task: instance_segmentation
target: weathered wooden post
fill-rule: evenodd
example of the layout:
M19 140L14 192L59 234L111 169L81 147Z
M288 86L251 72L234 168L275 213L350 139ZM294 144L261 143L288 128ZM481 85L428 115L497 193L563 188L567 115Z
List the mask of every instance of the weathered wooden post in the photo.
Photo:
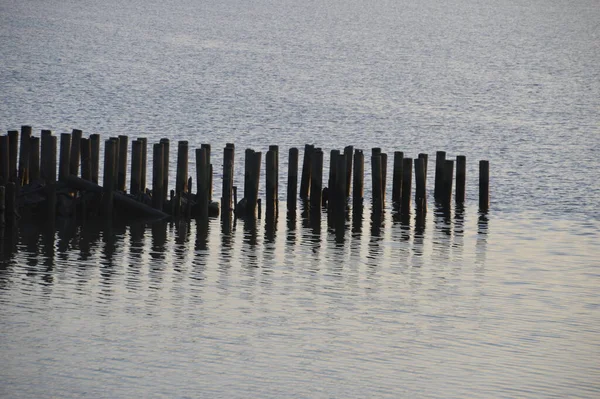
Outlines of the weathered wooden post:
M112 217L113 211L113 205L115 182L115 174L114 170L115 168L117 155L116 152L116 148L117 144L115 139L109 139L105 141L104 166L103 189L102 197L104 217ZM61 154L62 152L62 144L61 146Z
M228 222L231 220L232 202L233 179L234 167L234 148L228 143L224 149L223 162L223 176L221 214L223 222Z
M18 148L19 132L15 130L11 130L13 131L8 131L9 143L9 181L17 183L18 178L17 160L18 158Z
M200 148L196 150L196 163L197 193L197 211L196 216L199 221L208 221L208 182L209 166L207 160L207 148Z
M489 160L480 160L479 165L479 207L480 211L484 212L488 211L489 207L489 200L490 196L489 191Z
M347 165L346 154L341 154L337 157L336 174L336 180L334 186L335 197L334 209L336 224L336 228L343 228L345 222L346 200L346 195L345 197L346 189L347 174L346 165Z
M372 173L372 195L373 209L379 211L379 212L383 210L382 185L382 174L381 153L381 149L377 148L373 148L372 151L371 163Z
M442 200L443 184L443 180L445 165L444 163L446 158L446 151L436 151L436 166L434 182L434 198L436 202Z
M344 154L346 161L346 184L345 186L346 188L345 197L347 201L350 197L350 193L352 180L352 173L353 157L354 147L350 145L344 148Z
M56 215L56 173L57 165L56 161L57 155L57 148L58 144L56 136L47 135L42 138L46 141L42 146L45 155L44 156L45 161L43 166L44 174L44 178L46 185L47 207L47 220L53 227Z
M51 176L52 171L56 172L56 165L50 165L51 160L56 160L56 153L52 154L52 150L57 148L53 147L53 136L55 142L57 140L49 130L42 131L41 140L41 156L40 163L41 171L40 171L42 180L45 184L49 184L53 183L56 179L56 175Z
M5 207L5 187L4 185L0 185L0 241L3 237L1 235L6 223L5 212L6 208Z
M422 158L418 158L414 160L415 178L415 205L417 213L425 213L427 209L426 200L426 193L425 160Z
M400 151L394 151L393 170L392 193L392 202L394 207L399 208L401 202L402 184L402 170L403 172L402 164L404 156L404 153Z
M147 185L146 178L147 180L147 138L139 138L138 141L140 142L141 150L141 159L140 182L140 192L145 194Z
M164 182L163 170L164 166L164 156L165 146L164 142L153 144L153 158L152 193L152 207L162 211L164 205L165 195L163 186Z
M5 135L0 136L0 185L3 186L9 182L10 176L9 141L9 137Z
M130 194L136 196L143 192L141 184L142 162L142 148L143 142L140 140L133 140L132 143L131 170L130 185Z
M112 169L113 171L113 186L114 184L113 190L118 190L118 182L119 160L119 153L120 155L119 147L120 141L119 137L110 137L110 139L114 144L114 164Z
M252 166L254 153L255 151L252 149L248 148L245 150L244 165L244 197L248 202L249 193L250 195L251 190L249 186L251 181Z
M407 217L410 213L411 192L412 180L412 166L413 162L412 158L405 157L403 160L403 175L402 186L401 209L401 214Z
M176 196L180 197L188 191L187 183L188 175L188 141L182 140L178 142L177 166L176 177L176 184L175 188Z
M247 199L247 204L246 215L252 217L252 218L256 217L256 210L258 203L258 193L260 178L261 163L262 157L262 153L252 151L252 158L250 162L250 167L251 169L249 177L250 178L249 183Z
M206 151L206 157L208 168L208 199L209 205L212 201L213 195L213 168L211 162L211 145L209 144L201 144L201 148L204 148Z
M295 213L297 208L297 191L298 169L298 164L299 152L298 148L293 147L289 149L288 170L287 195L287 210L291 213Z
M303 200L307 200L311 192L311 173L313 162L313 157L315 149L314 145L306 144L304 149L303 162L300 190L300 198Z
M80 143L81 170L81 178L88 181L92 181L92 170L91 147L91 140L87 138L81 138Z
M19 163L18 178L19 188L29 183L29 170L30 148L30 141L32 130L32 126L25 125L21 127L21 139L19 155Z
M424 153L419 153L418 156L419 159L423 159L424 173L425 177L425 181L427 180L428 162L428 154Z
M59 170L59 181L65 181L69 175L70 171L70 162L71 140L71 134L67 133L61 133L60 147Z
M80 159L80 148L82 136L82 131L78 129L72 129L71 140L70 159L69 174L74 176L78 176Z
M311 212L320 213L321 209L322 201L322 184L323 162L323 152L320 148L316 148L313 153L311 171L310 198Z
M10 228L14 228L16 226L17 216L17 202L16 198L17 194L17 185L13 182L9 182L5 187L5 196L4 200L5 204L5 223L6 227Z
M162 204L164 204L168 198L169 188L169 176L170 146L170 142L168 138L162 138L159 143L163 145L163 153L162 157L163 161L162 172L163 182L161 186L162 188L163 199Z
M386 195L387 187L387 154L385 153L381 153L381 200L382 210L385 206Z
M328 210L337 200L336 196L337 194L335 189L337 178L337 163L340 156L340 151L335 149L330 151L329 177L328 180L328 195L327 202Z
M91 181L97 185L99 181L99 165L100 157L99 153L100 147L100 138L99 134L90 134L91 158Z
M30 141L30 151L29 174L29 183L36 181L40 179L40 138L38 137L31 136Z
M126 192L126 181L128 157L128 136L124 135L119 135L118 137L119 141L118 156L117 189L122 192Z
M354 168L353 191L353 214L359 210L362 212L364 192L364 155L362 150L356 149L354 152Z
M279 188L279 146L277 145L270 145L268 149L274 151L275 171L274 190L275 210L276 214L278 214L278 210Z
M456 184L455 201L456 205L460 205L464 204L465 200L466 184L466 157L463 155L458 155L456 159Z
M276 206L275 204L276 200L275 196L276 188L275 189L276 181L276 161L275 159L276 153L273 149L268 149L266 156L266 167L265 180L266 184L265 186L266 190L265 195L266 202L265 207L265 215L267 219L271 219L275 216L276 210Z
M441 193L443 195L442 200L443 207L450 208L452 195L453 178L454 172L454 160L445 160L444 166L443 185L443 189Z

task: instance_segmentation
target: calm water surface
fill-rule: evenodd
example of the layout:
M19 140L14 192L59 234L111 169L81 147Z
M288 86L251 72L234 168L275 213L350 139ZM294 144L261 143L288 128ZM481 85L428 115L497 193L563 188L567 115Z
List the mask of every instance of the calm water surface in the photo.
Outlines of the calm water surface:
M5 131L27 124L61 133L78 127L86 133L146 135L152 143L163 137L189 140L192 148L211 142L218 177L224 143L235 142L240 166L245 147L265 151L269 144L281 145L281 180L287 171L287 148L312 143L327 150L352 144L359 148L381 147L388 153L399 150L410 156L442 150L468 156L467 210L440 216L430 209L425 225L395 223L388 209L383 225L373 224L367 211L363 226L338 237L321 224L299 218L292 224L281 214L276 230L239 221L230 234L223 234L219 221L212 221L208 230L183 224L73 226L64 222L51 232L42 226L25 226L2 240L0 280L0 396L9 398L72 397L439 397L575 397L600 397L600 240L600 156L600 4L594 0L421 1L171 1L60 1L0 1L0 117ZM492 210L484 219L475 210L477 159L491 160ZM370 199L370 168L366 167L366 198ZM237 166L235 180L242 182L243 171Z

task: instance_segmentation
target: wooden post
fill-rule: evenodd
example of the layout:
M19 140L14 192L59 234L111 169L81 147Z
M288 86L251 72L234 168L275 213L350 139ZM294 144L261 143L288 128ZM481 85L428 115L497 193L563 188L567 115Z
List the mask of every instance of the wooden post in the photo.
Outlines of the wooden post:
M203 221L208 221L208 182L209 166L207 160L207 148L201 148L196 150L196 163L197 193L196 197L198 209L196 215L197 219Z
M484 212L488 211L489 207L489 200L490 196L489 189L489 160L480 160L479 165L479 207L480 211Z
M399 207L401 201L402 191L402 179L403 163L404 153L400 151L394 151L393 171L392 194L392 202L395 207Z
M466 157L462 155L458 155L456 159L456 185L455 202L458 206L464 204L465 200L466 184Z
M234 148L233 148L227 144L224 150L223 161L223 179L221 205L221 211L222 221L227 222L231 219L232 201L233 180L234 164Z
M443 185L443 180L445 165L444 163L446 158L446 151L436 151L436 165L434 185L434 197L435 201L439 201L442 199Z
M59 181L65 181L70 171L70 161L71 139L71 134L67 133L61 133L60 147L59 170Z
M169 172L170 150L170 142L168 138L163 138L159 140L163 147L163 151L162 160L163 158L162 175L163 179L162 188L163 199L161 204L164 204L168 198L169 188Z
M311 171L310 198L311 212L320 213L322 202L322 190L323 156L323 152L320 148L316 148L313 153Z
M347 172L346 167L347 165L346 154L344 153L337 156L336 175L336 180L334 186L334 190L335 194L334 198L336 199L334 207L335 207L336 219L336 224L341 223L345 220L346 200L346 190Z
M442 199L442 203L444 207L449 208L451 204L452 192L453 179L454 171L454 160L445 160L444 166L443 185L443 190L441 194L443 195Z
M124 135L119 135L118 161L117 182L118 191L125 192L126 190L126 181L128 153L128 136Z
M311 173L313 162L314 151L315 151L314 145L306 144L304 149L303 162L303 166L301 179L300 192L300 198L304 200L308 199L311 192Z
M78 129L72 129L71 140L70 159L69 174L71 175L76 176L78 175L80 159L80 148L82 135L82 131Z
M100 138L99 134L90 134L91 156L91 181L98 184L99 180L99 162Z
M382 185L382 176L381 151L377 148L373 148L372 151L371 163L372 171L372 195L373 209L379 211L383 210Z
M17 160L18 158L18 148L19 132L15 130L11 130L13 131L8 131L9 143L9 181L17 183L18 178Z
M92 181L92 169L91 144L91 140L87 138L81 138L80 143L81 172L81 178L88 181Z
M416 211L420 213L425 213L427 208L426 203L426 188L425 165L425 160L421 157L414 160L415 178L415 203Z
M142 162L142 150L143 142L140 140L133 140L132 143L131 170L130 185L130 194L136 196L143 192L141 184Z
M275 175L274 176L274 189L273 196L274 194L275 215L278 216L279 184L279 145L270 145L268 149L274 152L274 167L275 165L274 171Z
M267 219L274 217L276 210L276 204L275 206L276 199L275 195L276 191L275 184L276 186L276 159L275 161L276 152L271 149L267 151L266 158L266 182L266 186L265 198L266 196L265 214Z
M118 188L118 182L119 160L119 155L120 153L119 148L119 144L120 140L119 137L110 137L110 139L114 144L114 164L112 169L114 174L113 179L113 190L117 190Z
M10 169L9 146L9 137L5 135L0 136L0 186L4 186L9 182L10 176Z
M1 241L3 239L2 235L2 231L4 228L6 223L5 212L6 208L5 207L5 187L4 185L0 185L0 239Z
M381 187L381 194L382 200L381 199L382 206L382 210L385 206L386 195L387 187L387 154L385 153L381 153L381 174L382 178Z
M337 180L337 163L340 156L340 151L335 149L330 151L329 179L328 180L328 197L327 204L328 208L337 201L336 195L337 195L335 188Z
M53 136L56 142L56 138L52 135L50 131L46 130L47 131L42 131L41 142L41 156L40 163L41 171L40 171L42 180L46 184L50 184L56 181L56 175L51 176L52 171L56 172L56 165L51 165L50 163L52 159L56 160L56 153L52 154L52 150L56 150L56 147L53 147Z
M165 196L163 184L164 184L164 175L163 177L165 143L157 143L153 145L153 168L152 191L152 205L154 209L163 210Z
M112 139L105 140L104 166L103 189L102 199L103 203L103 213L105 217L112 217L113 211L113 203L115 182L114 184L115 176L114 170L116 163L116 140ZM62 144L61 149L62 151Z
M208 167L208 199L209 205L212 201L213 195L213 168L211 162L211 145L209 144L201 144L201 148L204 148L206 151L206 160Z
M29 183L36 181L40 179L40 138L31 136L30 141L30 152L29 175Z
M177 196L181 196L188 191L187 183L188 175L188 141L181 140L183 141L178 141L177 168L176 175L176 184L175 191Z
M299 152L298 148L293 147L289 149L288 170L287 195L287 208L289 212L295 213L297 206L297 190L298 170L298 166Z
M419 159L423 159L424 172L425 178L425 182L427 179L428 161L428 154L424 153L419 153L418 156Z
M354 146L346 146L344 149L344 154L346 161L346 189L345 196L346 200L350 198L350 194L352 179L352 171Z
M47 207L47 215L48 221L53 227L56 214L56 171L57 165L56 161L57 155L57 136L47 135L43 137L44 142L42 146L44 155L44 163L42 167L44 171L44 178L46 185Z
M248 198L251 191L250 186L249 188L251 180L252 166L254 154L254 150L249 148L245 149L244 168L244 197L248 202Z
M356 149L354 153L354 168L353 191L353 212L356 212L358 209L362 210L363 203L364 189L364 156L362 150Z
M5 223L6 227L10 228L14 228L16 224L17 216L17 204L16 200L17 192L17 185L13 182L9 182L5 187L5 200L4 198L5 206Z
M246 215L254 218L256 215L256 210L258 202L258 193L260 178L261 163L262 153L253 151L252 159L250 163L251 171L250 173L249 190L247 198L247 204Z
M410 213L410 210L412 178L412 166L413 162L412 158L405 157L403 160L403 177L402 186L401 209L401 214L407 217Z
M139 138L138 141L140 142L141 150L141 159L140 182L140 192L145 194L147 183L146 181L147 177L147 138Z
M30 148L30 139L32 131L32 127L25 125L21 127L21 139L19 155L19 165L18 176L19 188L29 183L29 170Z

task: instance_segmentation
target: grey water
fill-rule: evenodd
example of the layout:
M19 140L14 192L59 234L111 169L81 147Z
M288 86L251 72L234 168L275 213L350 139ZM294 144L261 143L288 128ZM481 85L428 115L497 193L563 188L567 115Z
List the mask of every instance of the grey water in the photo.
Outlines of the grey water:
M430 208L425 223L395 221L389 207L381 224L372 222L367 208L360 228L349 226L341 240L322 221L288 220L282 212L275 227L238 221L230 234L215 219L206 230L193 223L120 224L118 220L82 226L65 223L50 231L42 224L25 225L2 238L0 272L0 396L10 398L71 397L528 397L599 397L600 382L600 182L600 3L591 0L409 1L211 1L4 1L0 2L0 120L5 131L26 124L60 133L79 127L86 134L146 136L152 144L162 137L189 141L191 147L212 143L217 175L225 142L236 143L236 166L243 165L243 149L265 150L271 144L280 145L282 184L287 170L287 148L313 143L326 149L381 147L384 152L403 151L410 156L444 150L451 156L467 155L467 207L442 216ZM491 160L491 210L486 216L476 212L478 159ZM370 200L370 174L366 166L366 202ZM241 183L244 172L237 166L235 179Z

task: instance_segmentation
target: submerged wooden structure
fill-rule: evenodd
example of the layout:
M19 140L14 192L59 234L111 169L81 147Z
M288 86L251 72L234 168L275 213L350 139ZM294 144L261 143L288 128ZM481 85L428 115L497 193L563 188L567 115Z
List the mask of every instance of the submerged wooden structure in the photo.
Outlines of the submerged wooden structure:
M11 228L22 215L52 221L58 216L86 219L119 217L161 219L173 217L205 221L219 214L226 225L236 217L251 218L262 217L263 209L267 224L276 219L279 213L280 184L279 167L280 151L278 146L271 145L265 155L252 149L245 149L243 196L238 202L235 181L235 145L229 142L223 150L222 191L219 204L213 200L213 168L210 143L192 150L195 156L196 172L194 178L188 175L189 142L177 141L175 185L171 188L169 178L171 143L166 137L152 144L151 187L147 187L148 139L142 138L132 139L124 135L104 139L102 182L99 182L101 137L94 133L85 138L79 129L57 136L48 130L42 130L39 137L34 136L32 126L22 126L20 131L12 130L0 137L0 226ZM318 216L326 208L328 220L336 229L343 229L351 208L353 217L363 217L365 159L363 150L348 146L342 150L332 149L329 155L329 174L324 182L323 170L325 151L308 143L302 155L303 163L299 169L300 149L289 148L286 201L288 214L296 214L298 199L304 202L304 210ZM388 174L392 178L391 209L400 217L410 217L412 204L417 216L427 213L427 182L428 154L420 154L414 159L399 151L394 152L391 167L388 173L388 155L379 148L372 148L370 161L373 215L381 214L386 208ZM466 159L463 155L449 160L445 151L437 151L435 161L434 202L439 207L451 209L453 194L456 206L462 207L465 201ZM479 166L479 210L486 212L489 207L489 161L481 160ZM264 199L258 197L263 159L265 187Z

